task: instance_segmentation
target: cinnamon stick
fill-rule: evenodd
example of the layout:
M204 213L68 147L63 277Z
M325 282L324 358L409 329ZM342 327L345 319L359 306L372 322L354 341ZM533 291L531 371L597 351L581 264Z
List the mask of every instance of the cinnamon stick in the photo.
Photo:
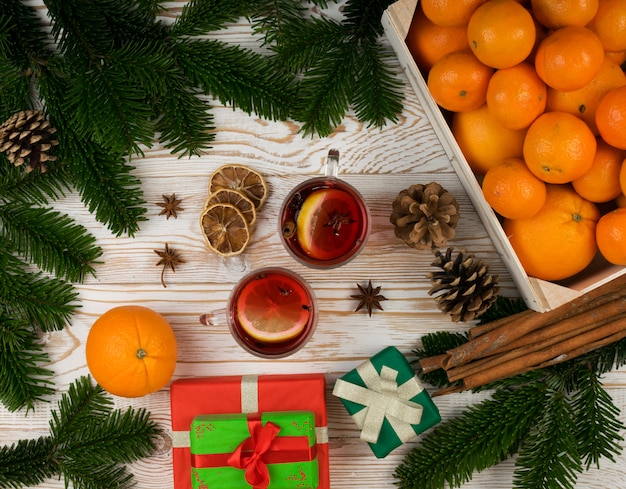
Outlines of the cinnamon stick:
M535 330L576 315L620 297L626 295L626 274L613 280L553 310L543 313L534 312L526 315L513 322L506 323L494 330L481 335L474 339L449 351L448 356L443 362L443 368L447 370L451 368L485 356L504 347L508 344Z
M536 368L543 368L555 365L578 357L595 350L619 341L626 338L626 330L623 330L600 340L593 342L571 351L547 362L541 364Z
M449 381L452 382L480 373L503 363L513 361L523 356L542 350L589 331L596 328L602 327L612 321L626 316L626 312L614 316L604 317L595 322L589 322L583 323L579 328L570 328L568 324L561 328L554 328L558 333L547 335L527 344L523 344L513 349L503 351L469 363L455 367L446 371ZM551 326L562 326L559 322ZM537 332L542 332L545 330L541 330Z
M474 339L484 334L492 331L504 325L520 319L526 316L533 314L535 311L528 309L512 315L497 319L481 325L475 326L469 329L468 334L469 340Z
M423 373L427 373L443 368L443 361L447 355L445 354L429 357L420 360L419 363Z
M473 389L500 379L505 378L538 368L542 363L555 360L561 356L592 343L609 337L626 330L626 317L622 317L604 325L540 350L526 354L511 361L502 363L491 368L486 369L478 373L464 377L463 381L465 389Z

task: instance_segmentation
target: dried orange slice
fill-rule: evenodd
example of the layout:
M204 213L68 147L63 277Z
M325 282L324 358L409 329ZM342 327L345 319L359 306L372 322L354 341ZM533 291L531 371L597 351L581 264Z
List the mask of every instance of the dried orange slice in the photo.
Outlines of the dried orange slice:
M258 172L244 165L225 165L219 168L210 176L208 188L210 194L220 189L228 189L237 190L243 193L253 202L256 209L260 209L267 197L268 193L267 185L263 176Z
M233 205L241 211L250 227L256 220L256 212L254 204L245 194L237 190L222 188L209 195L205 202L204 209L216 203L228 203Z
M226 203L217 203L211 205L204 210L200 218L200 226L207 245L214 251L223 256L232 256L242 253L250 239L250 233L247 222L243 214L237 207L232 204Z

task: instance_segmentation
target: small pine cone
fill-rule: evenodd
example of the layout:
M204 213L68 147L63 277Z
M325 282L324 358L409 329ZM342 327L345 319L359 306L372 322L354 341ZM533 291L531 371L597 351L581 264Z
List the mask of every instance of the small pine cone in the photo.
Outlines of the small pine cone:
M417 249L425 249L445 246L448 240L454 237L456 227L460 217L458 204L454 196L437 183L433 182L425 185L421 184L412 185L407 189L400 192L393 203L393 209L390 220L394 227L395 235L405 241L408 245Z
M29 172L39 167L42 172L46 171L46 161L55 161L56 157L53 153L55 147L59 144L56 135L56 130L45 117L44 113L39 110L28 110L15 113L0 126L0 152L6 153L9 161L16 166L26 164L25 171Z
M498 281L498 276L489 275L489 267L471 254L467 255L464 250L458 253L456 258L452 258L453 248L448 248L444 256L439 250L435 251L436 260L431 264L442 269L429 274L432 285L428 292L430 296L444 290L443 294L434 297L441 311L450 315L453 322L472 320L484 313L496 300L499 292Z

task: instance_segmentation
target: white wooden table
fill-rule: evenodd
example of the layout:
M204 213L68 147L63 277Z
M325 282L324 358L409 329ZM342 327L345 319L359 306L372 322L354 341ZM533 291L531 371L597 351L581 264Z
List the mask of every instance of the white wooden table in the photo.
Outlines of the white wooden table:
M120 304L141 304L157 310L171 322L178 341L179 357L173 379L234 374L323 372L327 377L328 393L331 480L333 489L393 489L393 471L417 441L408 443L381 461L375 458L340 402L330 394L334 380L390 344L409 356L424 334L440 330L459 331L469 326L450 322L427 293L433 258L430 252L414 250L395 237L389 219L394 196L410 184L437 181L457 196L462 216L452 246L472 252L485 261L500 278L503 295L517 296L516 290L414 94L406 82L404 108L399 122L381 129L368 129L350 113L332 135L326 138L302 138L298 125L292 122L267 122L228 107L215 105L216 140L213 148L200 158L180 160L158 146L146 152L145 158L134 160L148 203L148 218L134 238L114 237L86 211L77 196L71 195L55 206L89 228L104 251L102 264L97 267L97 275L77 286L81 307L69 328L44 336L58 394L47 403L39 403L34 411L11 413L0 406L0 445L46 434L51 411L59 397L77 377L88 374L85 358L85 343L91 324L105 311ZM282 247L277 230L277 214L283 198L296 183L321 172L327 152L332 147L341 150L341 176L360 190L371 209L373 228L365 249L354 261L336 270L319 272L296 263ZM311 283L320 304L319 325L313 338L299 353L281 360L263 360L249 355L236 344L225 327L212 330L198 323L199 314L223 306L234 283L250 270L269 265L283 266L299 273ZM243 255L224 259L207 250L197 222L207 194L207 180L212 171L226 163L245 164L264 173L271 193L253 229L251 243ZM138 489L172 489L172 451L165 448L158 453L131 466ZM592 469L580 476L577 489L626 488L626 452L614 464L604 459L601 470ZM115 398L117 407L145 407L169 435L170 431L169 388L135 400ZM464 488L511 488L513 458L478 475ZM371 280L389 300L382 303L384 311L354 313L356 285ZM485 395L464 393L435 398L444 421L459 414L468 405L484 399ZM165 274L166 288L162 287L155 249L162 249L166 242L178 251L186 263ZM622 410L621 419L626 422L626 371L608 373L604 384ZM184 201L177 219L159 216L161 195L174 193ZM246 25L218 32L222 39L249 44ZM39 487L64 488L64 481L51 480Z

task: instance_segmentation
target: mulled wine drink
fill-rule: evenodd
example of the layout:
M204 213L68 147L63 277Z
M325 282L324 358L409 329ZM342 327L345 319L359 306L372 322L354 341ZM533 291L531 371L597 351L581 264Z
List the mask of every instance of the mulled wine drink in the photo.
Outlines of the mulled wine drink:
M316 268L331 268L345 264L358 254L366 242L370 229L370 216L369 211L362 197L356 189L342 180L332 177L319 177L307 181L297 187L289 194L282 207L279 220L281 237L286 248L291 255L303 264Z
M219 323L219 316L225 314L227 323L234 338L245 350L264 358L280 358L296 352L309 340L315 329L317 321L317 303L313 291L303 279L293 272L280 268L265 268L253 272L242 279L231 292L226 309L217 311L201 316L201 323L213 325Z

